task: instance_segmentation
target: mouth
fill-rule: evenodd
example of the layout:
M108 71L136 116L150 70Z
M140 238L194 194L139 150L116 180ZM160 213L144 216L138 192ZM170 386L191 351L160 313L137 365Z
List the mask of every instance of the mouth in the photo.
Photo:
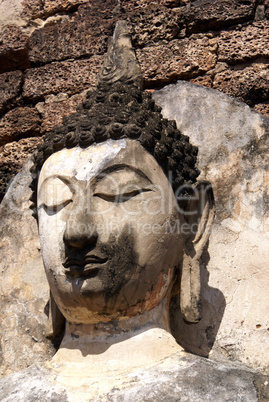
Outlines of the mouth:
M71 258L67 257L64 262L63 265L65 269L64 270L65 275L70 278L89 278L97 275L98 272L102 265L105 264L108 258L103 258L93 255L91 255L84 258Z

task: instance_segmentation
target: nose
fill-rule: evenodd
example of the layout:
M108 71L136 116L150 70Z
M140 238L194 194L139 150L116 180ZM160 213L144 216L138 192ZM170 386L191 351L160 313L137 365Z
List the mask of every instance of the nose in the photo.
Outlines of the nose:
M96 227L91 220L87 213L79 213L70 216L66 223L66 226L63 237L64 243L69 246L80 249L84 248L86 246L94 246L97 241L97 234Z

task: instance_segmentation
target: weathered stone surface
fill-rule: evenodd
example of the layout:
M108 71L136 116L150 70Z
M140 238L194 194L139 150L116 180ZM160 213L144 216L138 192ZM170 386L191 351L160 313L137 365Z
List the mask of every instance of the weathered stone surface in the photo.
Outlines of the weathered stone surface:
M200 0L189 3L185 8L179 10L187 27L187 33L196 32L201 32L211 30L209 29L218 30L236 24L253 19L255 12L255 0L251 0L247 2L243 2L239 0Z
M269 1L267 0L265 0L264 5L265 3L265 16L268 20L269 18Z
M204 311L204 319L197 325L186 325L179 317L179 312L175 302L173 323L178 322L177 326L173 325L173 333L181 344L193 352L206 355L212 350L209 356L218 357L222 355L231 359L240 360L252 367L268 369L269 363L268 339L269 333L268 311L269 307L268 293L264 290L269 286L267 267L268 243L268 213L266 201L268 184L268 172L266 156L268 145L266 147L268 120L253 111L247 106L216 91L182 82L159 91L155 91L154 96L163 107L163 114L167 117L176 119L182 132L190 136L192 143L199 145L201 177L211 181L214 189L217 209L217 216L209 246L209 255L204 255L201 267ZM4 364L8 364L9 355L16 356L17 340L9 337L5 344ZM3 244L2 253L8 259L4 266L10 264L9 256L17 253L11 254L6 247L14 247L11 236L7 243ZM16 300L11 299L9 304L1 310L4 316L15 309L17 304ZM36 360L33 354L26 360L27 351L25 346L24 360L20 362L21 367L25 367ZM31 259L25 255L22 270L28 272L34 265ZM14 232L13 239L20 235L21 231L20 227L16 228L16 218L8 222ZM37 266L34 273L40 278L42 267ZM15 359L11 358L9 368L10 372L14 369ZM27 222L24 222L24 232L31 231ZM37 326L29 326L29 338ZM6 292L11 292L12 286L8 286ZM9 200L14 191L10 188ZM17 282L18 287L21 280L19 276Z
M252 231L242 229L248 222L255 227L257 221L260 226L259 210L263 209L264 201L259 199L260 185L260 177L267 181L267 177L263 172L263 163L264 152L261 142L255 142L248 149L257 149L256 161L247 162L242 168L241 161L249 151L245 147L242 152L238 151L233 153L229 158L227 165L219 159L212 164L207 177L212 177L216 184L219 207L218 216L225 220L231 217L231 221L224 221L224 229L220 228L214 229L217 237L215 242L210 244L211 260L208 269L210 273L210 287L207 278L208 273L203 265L203 277L205 289L204 299L206 314L204 323L200 326L183 328L183 338L189 339L189 344L194 343L198 344L196 352L207 354L214 342L213 355L224 354L229 357L241 359L250 365L258 367L265 364L261 354L261 344L266 346L268 342L268 303L263 299L264 287L268 287L267 282L267 272L256 268L257 264L266 266L265 243L262 236L256 234L256 228ZM251 100L252 95L259 104L254 108L262 112L268 109L266 104L261 104L258 85L262 85L262 96L268 92L266 88L266 79L263 75L262 69L266 69L264 56L268 57L266 42L267 22L261 22L266 27L263 31L256 23L251 26L228 32L229 36L228 44L230 48L226 53L224 39L226 33L221 33L221 54L227 62L233 65L244 60L252 60L260 57L261 65L256 64L255 70L250 66L242 70L226 70L232 75L241 72L240 77L234 76L234 82L228 85L229 91L235 90L239 99L244 99L251 104L255 104ZM77 72L77 64L72 71L70 82L64 82L69 73L64 73L61 78L51 64L46 71L44 82L42 75L44 71L42 68L30 70L36 74L29 74L28 88L30 94L25 103L44 99L44 93L57 93L63 91L70 95L85 89L84 84L74 82ZM31 326L27 324L29 329L29 338L22 336L21 343L25 342L25 348L22 360L16 365L17 348L22 347L18 342L18 338L12 347L13 340L9 337L5 343L5 362L10 361L10 372L16 367L22 368L35 359L34 352L25 350L32 347L31 335L41 340L39 331L35 336L36 320ZM0 79L1 94L0 107L5 111L17 106L20 98L21 72L1 74ZM151 31L144 30L145 40L137 34L136 41L142 46L155 35L160 37L165 31L167 35L173 35L172 27L164 12L163 16L164 24L159 26L159 33L154 24ZM9 163L5 165L1 179L8 182L20 166L20 153L17 143L13 143L14 153L10 153ZM42 116L44 118L43 129L51 127L50 120L54 119L53 106L57 112L55 122L60 121L62 112L58 106L58 102L54 101L39 105L43 109ZM166 67L157 80L151 79L147 80L146 84L152 87L163 83L162 76L167 80L166 71L169 66L169 57L167 57ZM9 298L11 305L3 304L12 312L11 318L15 320L16 316L14 312L20 306L16 299L17 295L15 291L15 299L12 294ZM195 82L211 86L211 74L191 79ZM74 106L72 98L62 100L62 105L72 112L77 100L74 96ZM221 300L219 289L225 294L227 307L221 324L219 318L225 307L225 301ZM209 133L212 125L216 123L216 118L208 119L204 117L204 123L211 122L206 126ZM148 61L151 66L155 56L156 46L152 46ZM223 83L219 80L220 89L225 91L226 79L228 75L222 74ZM221 118L217 115L220 122L224 128L232 118ZM237 36L237 41L242 41L238 49L232 42L234 32ZM217 135L204 145L211 149L214 142L218 140ZM196 76L195 68L202 74L198 67L194 67L193 71L186 73L186 77ZM183 1L176 2L170 1L172 7L182 7ZM35 18L40 16L38 12L38 1L32 1L32 6L36 5ZM242 179L243 185L235 184L235 177ZM170 82L178 76L169 73L168 78ZM55 8L48 11L53 14L60 2L55 2ZM227 152L219 147L219 157ZM222 207L221 203L225 204L229 199L230 207ZM190 49L196 37L190 37ZM236 318L233 313L235 309L241 314ZM139 2L139 8L143 4L148 5L149 1ZM83 70L82 77L86 80L83 75L89 75L88 71ZM248 136L248 128L246 126L244 135ZM257 170L257 164L261 164L262 170ZM268 17L268 4L264 14ZM7 8L11 7L11 2L6 2ZM233 247L233 252L227 251L228 247ZM215 336L220 325L220 335ZM25 316L23 316L19 322L25 322ZM47 354L45 350L39 354L43 356ZM250 38L249 45L245 40L248 36ZM159 16L155 24L161 23ZM257 311L256 303L262 307ZM39 341L37 347L44 348ZM220 78L220 70L215 77ZM34 264L30 263L26 267L27 269ZM229 51L234 54L230 59ZM158 69L162 62L158 60ZM188 109L193 110L192 103ZM235 188L231 194L230 187ZM190 125L193 131L197 128ZM254 195L251 201L251 190ZM194 119L189 115L190 122ZM265 349L264 355L269 356ZM48 2L48 8L53 2ZM247 307L251 313L246 313ZM202 96L201 104L205 101ZM182 54L186 59L186 52ZM224 192L222 197L220 188ZM30 142L38 139L32 138ZM236 256L238 249L240 255ZM242 76L242 71L247 73ZM204 113L207 117L208 110ZM135 20L139 23L139 17ZM212 72L211 67L207 71ZM249 181L244 177L250 177ZM56 90L52 89L55 84ZM11 174L7 167L12 170ZM239 224L240 230L236 229ZM16 0L16 4L21 2ZM101 19L100 27L103 23ZM23 156L25 151L21 151ZM197 12L201 11L200 7ZM87 34L86 30L83 34ZM165 48L166 44L162 44Z
M269 98L269 65L260 63L255 65L255 63L243 69L228 69L215 75L213 84L213 88L217 89L231 96L235 97L239 100L243 101L251 106L260 102L266 102Z
M99 72L103 58L102 56L95 56L87 60L81 60L61 62L54 63L46 66L27 70L23 87L23 97L28 101L35 101L35 102L44 100L45 96L49 94L57 94L61 92L65 92L69 95L75 94L95 85L97 73Z
M219 61L223 61L232 65L254 59L260 57L269 57L269 21L260 21L244 27L240 30L223 31L220 36L218 44L219 44L218 55Z
M22 2L23 10L21 14L24 18L32 19L49 16L59 12L69 12L77 8L81 4L89 2L86 0L47 0L23 0Z
M134 7L134 5L126 2L123 6L129 17L128 21L130 25L130 31L132 38L132 42L135 47L142 47L157 43L160 41L170 41L178 37L180 32L179 19L177 14L163 6L162 5L150 4L145 7L138 6Z
M46 330L47 318L44 310L49 293L39 249L40 249L38 238L36 222L29 209L31 191L28 186L31 180L29 169L31 164L29 162L12 183L11 187L0 207L1 223L0 231L1 235L1 275L3 279L0 286L1 300L1 359L3 364L1 368L1 374L7 374L12 371L19 370L28 365L31 360L39 359L44 360L44 356L53 352L50 344L45 338L44 334ZM10 343L14 344L15 348L10 348Z
M52 0L54 1L49 0L45 0L44 3L44 10L47 15L47 13L49 14L61 11L66 11L71 9L75 6L77 6L81 4L86 3L89 1L87 0L63 0L65 1L59 0Z
M258 4L256 8L255 17L255 21L259 21L264 19L265 17L265 5L263 4Z
M206 172L208 167L218 158L225 160L231 153L240 149L244 150L247 145L253 141L261 139L264 135L268 135L268 119L254 111L246 105L214 90L191 84L183 81L173 84L153 93L153 97L162 108L162 113L166 118L175 119L183 133L189 136L193 143L199 145L199 154L198 159L200 169ZM218 217L221 220L225 219L227 215L221 215L221 208ZM225 126L223 122L224 115L228 116ZM211 144L210 148L207 147L209 140ZM226 199L223 204L227 203L229 199ZM190 127L190 121L194 124ZM214 129L211 123L214 122ZM186 104L186 97L188 101ZM217 132L217 138L215 138Z
M22 138L27 137L38 136L40 131L40 126L41 120L37 110L32 108L26 107L20 107L14 109L9 112L1 119L0 124L0 146L5 144L9 142L16 141Z
M116 0L110 2L110 7L104 8L103 2L97 6L102 10L90 4L86 6L81 6L76 14L70 18L66 17L56 21L52 24L46 25L42 28L34 31L30 39L29 50L29 59L34 63L47 63L53 61L58 61L71 58L77 58L83 56L91 56L95 54L103 54L106 50L108 36L110 36L115 25L115 21L111 19L113 7L117 4ZM102 25L102 30L99 29Z
M201 76L190 80L190 82L196 84L204 86L210 88L213 86L213 82L211 77L206 75L205 76Z
M269 320L268 316L269 302L268 292L264 291L269 285L269 277L266 269L267 263L269 227L268 194L268 172L269 120L253 111L246 105L214 90L181 82L154 92L154 99L163 107L162 114L168 118L175 118L181 131L190 137L191 142L199 147L199 167L201 171L201 179L209 180L213 186L216 204L216 219L209 242L208 255L203 255L202 272L202 280L204 316L201 322L194 326L187 326L182 320L174 330L180 344L197 353L213 356L223 355L231 359L240 360L249 366L269 369L269 360L264 356L269 356Z
M86 96L85 92L75 95L69 98L67 94L60 94L56 96L52 95L49 95L44 102L37 104L36 106L40 113L42 117L42 121L41 132L44 133L47 131L51 130L54 126L62 123L62 118L67 115L69 115L76 112L76 108L82 101Z
M93 3L79 7L77 14L70 18L64 18L57 21L53 24L49 24L40 29L34 31L30 39L29 59L34 63L46 63L51 61L62 60L73 57L89 56L98 53L104 53L108 36L116 22L114 9L117 4L116 0L104 4L101 11L99 5L97 10ZM126 2L120 10L120 14L116 18L127 18L130 25L133 43L135 47L149 46L163 40L170 41L180 36L181 26L178 15L174 12L161 5L153 4L147 4L142 6ZM100 25L102 25L102 32L100 36Z
M62 13L72 13L76 11L79 5L86 4L91 5L97 9L99 7L102 11L109 7L114 0L105 0L98 4L94 1L88 0L12 0L12 2L8 0L2 0L0 6L0 32L7 27L11 25L15 25L26 28L26 30L31 31L34 26L42 25L42 19ZM30 24L34 21L34 25Z
M122 401L131 402L135 400L144 401L192 401L203 402L207 400L213 400L219 402L237 401L256 402L265 400L261 396L267 398L269 394L268 377L249 370L239 365L235 366L227 362L218 363L193 355L181 356L176 354L166 359L157 366L147 367L135 370L131 373L127 373L118 380L118 384L105 393L101 391L94 393L90 387L85 390L85 394L78 399L82 402L91 400L98 401ZM61 402L68 402L77 399L79 387L73 386L67 388L53 382L53 373L38 364L24 371L0 380L0 387L3 402L10 402L11 398L25 402L32 400L50 401L54 399ZM71 375L70 382L75 381Z
M197 38L189 40L184 39L180 40L173 40L167 44L150 47L151 46L136 51L138 59L141 65L142 71L146 86L162 84L174 80L194 77L215 67L217 57L216 54L216 43L214 39L206 36L202 36Z
M44 1L42 0L23 0L21 3L22 10L21 11L21 16L26 19L28 20L30 19L34 19L42 17L44 13L43 11L43 7Z
M22 74L19 70L14 72L8 72L0 75L0 112L1 114L5 111L13 107L17 102L21 92Z
M100 71L98 78L98 85L110 85L117 82L120 82L125 85L132 81L134 85L141 89L143 88L143 80L140 66L138 62L130 39L129 28L126 21L122 20L117 22L113 35L113 39L110 43L105 58L104 63Z
M254 106L254 110L255 110L260 113L264 114L268 119L269 117L269 103L266 103L262 104L257 104Z
M254 385L257 391L257 395L258 399L259 402L266 402L269 398L269 393L268 380L266 377L258 375L256 375L254 381Z
M19 171L30 156L34 151L37 145L42 142L42 138L34 137L32 138L22 139L18 141L9 143L1 147L0 148L0 201L3 198L9 183Z
M21 18L22 6L22 0L13 0L12 2L8 0L2 0L0 4L0 30L1 34L7 27L14 25L21 26L25 26L26 22Z
M21 29L15 26L10 26L5 30L1 36L0 45L0 73L12 70L20 69L24 69L30 67L30 64L28 58L28 36L21 31Z

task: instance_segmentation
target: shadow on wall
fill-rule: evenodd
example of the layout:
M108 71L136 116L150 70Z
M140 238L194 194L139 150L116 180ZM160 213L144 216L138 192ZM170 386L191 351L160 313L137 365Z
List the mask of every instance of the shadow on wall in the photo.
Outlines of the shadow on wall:
M203 356L208 357L209 353L213 347L224 313L226 305L225 297L219 289L209 286L209 274L207 267L210 257L207 246L201 258L200 264L201 276L201 294L203 306L203 316L200 322L196 324L189 324L185 322L180 311L180 295L176 289L180 289L178 282L174 285L174 293L172 296L170 304L170 318L171 332L177 341L186 351Z

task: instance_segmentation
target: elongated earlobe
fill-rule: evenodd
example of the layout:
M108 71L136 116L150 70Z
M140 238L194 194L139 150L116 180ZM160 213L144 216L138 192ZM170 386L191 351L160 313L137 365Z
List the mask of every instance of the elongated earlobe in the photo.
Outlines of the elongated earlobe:
M215 213L214 198L212 188L209 182L203 181L196 184L194 188L194 196L190 198L186 212L186 220L189 228L185 244L185 250L182 267L180 297L180 306L182 315L185 321L189 323L196 323L200 321L202 317L201 286L200 273L200 258L206 247L209 237Z
M182 315L184 320L189 323L198 323L202 318L202 310L200 276L200 270L199 261L186 256L183 261L182 275L181 278L180 301L180 306Z

